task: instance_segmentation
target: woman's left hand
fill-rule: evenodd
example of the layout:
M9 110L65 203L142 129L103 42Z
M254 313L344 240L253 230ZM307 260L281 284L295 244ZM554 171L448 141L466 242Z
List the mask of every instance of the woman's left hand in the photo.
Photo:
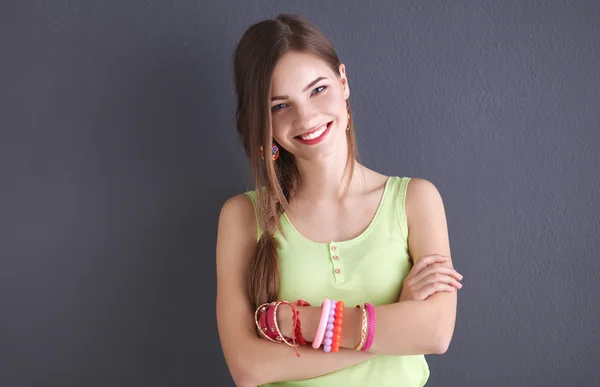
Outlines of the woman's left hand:
M463 287L459 281L463 279L462 275L449 265L450 257L435 254L423 257L415 264L404 281L399 301L403 301L414 300L421 301L426 299L433 294L440 291L449 292L455 291Z

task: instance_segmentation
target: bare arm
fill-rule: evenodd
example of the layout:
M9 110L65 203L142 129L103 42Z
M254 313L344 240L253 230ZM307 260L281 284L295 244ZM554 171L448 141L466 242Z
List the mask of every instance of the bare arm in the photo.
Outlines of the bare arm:
M450 292L437 292L422 301L405 301L375 307L376 319L376 332L370 352L378 354L406 355L427 354L442 354L448 349L454 329L457 300L457 291ZM409 184L406 202L407 214L409 225L409 252L411 257L418 257L415 261L415 265L424 265L434 263L437 254L450 257L449 239L444 208L440 194L433 184L426 180L414 178ZM348 304L344 311L344 324L340 347L355 348L360 339L361 311ZM299 307L300 316L304 334L308 337L314 336L320 315L320 307ZM286 307L281 317L284 334L291 334L291 312ZM444 260L445 265L452 267L452 260Z
M279 381L307 379L336 371L369 359L375 355L349 350L342 350L333 357L323 352L305 347L298 348L301 357L296 356L294 349L284 344L275 344L258 337L254 321L254 311L249 303L245 285L246 272L255 248L257 231L253 205L246 195L239 195L225 202L220 213L216 251L217 291L216 311L218 330L225 359L234 382L240 387L253 386Z
M412 178L408 185L406 200L406 210L409 230L408 239L409 253L415 264L431 264L435 259L430 259L432 255L439 255L451 257L450 243L446 216L442 198L435 185L425 179ZM444 354L448 349L453 335L456 317L457 299L457 291L448 292L441 291L433 294L423 301L411 301L401 302L399 307L404 306L408 309L403 312L404 317L414 315L415 320L411 321L415 340L422 343L427 343L430 351L436 354ZM453 268L452 258L442 263L449 267Z

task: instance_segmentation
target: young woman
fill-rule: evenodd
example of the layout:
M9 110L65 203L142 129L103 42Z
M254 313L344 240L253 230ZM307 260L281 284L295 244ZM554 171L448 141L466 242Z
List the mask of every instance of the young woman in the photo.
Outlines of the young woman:
M234 68L237 97L237 129L255 175L256 189L227 199L220 212L217 243L217 321L223 352L233 379L238 386L424 386L430 374L424 354L443 354L449 346L455 325L457 294L462 276L453 269L444 208L440 194L431 182L418 178L385 176L359 164L349 99L350 90L345 68L328 39L312 24L296 15L280 15L276 19L259 22L248 29L235 50ZM377 133L376 126L362 129Z

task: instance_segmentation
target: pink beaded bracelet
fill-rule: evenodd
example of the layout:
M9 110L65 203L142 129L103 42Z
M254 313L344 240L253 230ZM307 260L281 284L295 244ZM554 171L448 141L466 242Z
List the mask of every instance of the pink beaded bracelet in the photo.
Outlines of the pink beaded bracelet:
M367 311L368 315L368 331L366 340L364 345L361 350L361 351L365 352L369 350L372 344L374 339L375 329L375 313L373 305L369 303L365 303L364 305Z

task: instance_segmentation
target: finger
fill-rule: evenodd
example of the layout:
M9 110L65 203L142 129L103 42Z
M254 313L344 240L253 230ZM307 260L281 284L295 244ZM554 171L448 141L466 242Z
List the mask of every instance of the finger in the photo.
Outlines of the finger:
M433 287L436 292L442 291L449 292L455 291L457 290L453 287L447 284L439 283L435 283L431 285L433 286Z
M413 277L412 282L416 283L420 281L424 278L434 273L438 273L449 274L453 269L441 263L435 263L430 265L425 268L420 272Z
M447 284L458 289L462 288L463 285L453 277L444 274L440 274L442 275L436 273L436 274L432 275L433 279L433 282L442 283Z
M451 276L460 281L463 278L462 275L452 268L440 263L436 263L427 267L419 273L414 276L411 280L411 282L416 283L420 281L424 278L434 273L438 273L445 274Z
M423 288L433 284L439 284L448 285L458 289L462 288L462 284L452 277L444 274L437 273L433 273L426 277L418 283L414 285L413 290L414 288L416 292Z
M425 256L417 260L417 263L412 267L411 271L407 277L411 276L411 277L419 273L428 266L437 263L446 262L451 258L446 256L438 255L428 255L430 256Z
M433 283L426 286L417 293L416 294L418 295L419 299L424 300L426 299L433 294L437 292L451 292L456 291L456 289L449 285L440 283Z

